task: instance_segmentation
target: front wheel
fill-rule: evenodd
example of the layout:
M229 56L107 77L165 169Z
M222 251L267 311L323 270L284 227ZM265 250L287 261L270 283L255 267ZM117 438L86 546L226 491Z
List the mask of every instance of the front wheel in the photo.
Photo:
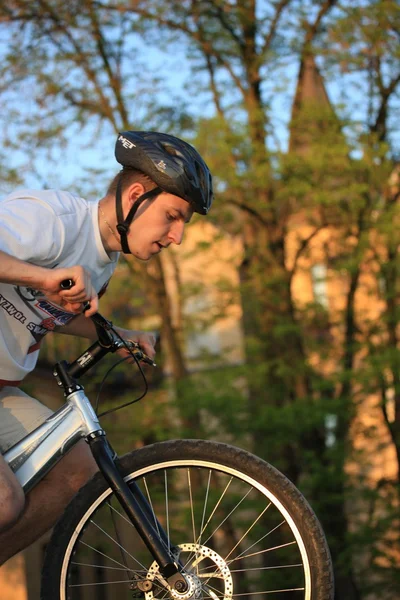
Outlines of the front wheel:
M171 550L185 567L191 590L180 599L247 600L331 600L333 596L333 581L330 557L323 532L315 515L303 497L288 479L270 465L249 453L225 444L196 440L175 440L147 446L126 455L119 462L126 481L136 481L149 503L156 527L163 526ZM138 597L147 600L177 599L177 594L165 588L157 565L101 475L97 474L75 497L56 526L47 550L42 578L41 600L131 600Z

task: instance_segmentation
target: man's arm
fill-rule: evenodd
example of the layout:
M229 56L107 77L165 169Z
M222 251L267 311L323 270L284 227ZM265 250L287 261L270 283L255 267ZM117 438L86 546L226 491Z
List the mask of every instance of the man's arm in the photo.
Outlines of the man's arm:
M95 327L92 321L82 314L73 318L68 324L55 328L54 332L85 338L93 341L97 340L97 335ZM123 328L116 326L112 326L122 338L131 340L137 342L145 353L153 359L155 355L155 351L154 347L156 342L156 337L153 333L134 330L123 329ZM126 352L123 348L120 352L123 356Z
M97 339L97 335L95 327L92 321L84 316L84 314L79 314L72 319L65 325L56 327L54 330L55 333L60 333L73 336L85 338L94 341ZM81 308L82 311L82 305Z
M16 285L21 285L34 288L35 289L42 289L46 274L49 270L20 260L0 250L0 282Z
M90 301L91 307L84 315L89 316L98 310L98 295L92 286L90 276L84 268L79 266L51 269L44 268L18 259L0 250L0 282L16 285L21 285L34 288L41 291L51 300L62 306L68 311L74 313L80 313L82 309L82 302ZM74 285L68 290L61 290L61 282L67 279L73 280Z

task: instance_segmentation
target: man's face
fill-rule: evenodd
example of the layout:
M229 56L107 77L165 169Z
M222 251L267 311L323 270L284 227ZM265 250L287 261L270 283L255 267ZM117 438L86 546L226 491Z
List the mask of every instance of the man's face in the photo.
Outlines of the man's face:
M185 225L189 221L193 214L193 210L189 203L177 196L164 192L153 200L147 200L140 206L130 227L128 235L128 242L132 255L142 260L148 260L154 255L160 253L163 248L167 247L171 244L181 244Z

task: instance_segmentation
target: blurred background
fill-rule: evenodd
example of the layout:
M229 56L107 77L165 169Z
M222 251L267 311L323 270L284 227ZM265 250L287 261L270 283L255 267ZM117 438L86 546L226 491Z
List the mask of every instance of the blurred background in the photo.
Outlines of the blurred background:
M400 6L396 0L68 0L2 0L0 4L0 190L3 195L22 187L67 189L93 201L102 197L118 168L112 152L118 130L158 130L182 137L199 148L215 177L215 203L208 219L196 216L187 228L185 243L144 264L123 257L101 305L101 312L119 326L160 331L157 371L147 370L151 391L142 403L111 415L102 421L116 449L122 453L146 443L176 437L198 437L226 441L248 449L282 470L306 496L324 526L334 561L338 600L400 599L399 474L400 444L399 266L400 118ZM37 600L45 538L0 569L1 600ZM51 376L51 365L60 358L73 360L88 344L56 335L46 337L38 369L24 387L54 409L62 403ZM111 372L101 395L103 409L139 396L143 388L141 377L129 365ZM111 362L100 366L85 387L93 395Z

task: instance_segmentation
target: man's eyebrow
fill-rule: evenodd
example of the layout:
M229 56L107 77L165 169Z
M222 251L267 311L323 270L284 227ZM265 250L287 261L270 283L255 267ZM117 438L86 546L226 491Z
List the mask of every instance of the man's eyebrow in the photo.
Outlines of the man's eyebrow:
M184 223L189 223L191 219L192 215L193 217L193 212L190 213L189 216L187 216L183 213L181 209L177 208L174 209L179 213L179 214L181 218L186 222Z

